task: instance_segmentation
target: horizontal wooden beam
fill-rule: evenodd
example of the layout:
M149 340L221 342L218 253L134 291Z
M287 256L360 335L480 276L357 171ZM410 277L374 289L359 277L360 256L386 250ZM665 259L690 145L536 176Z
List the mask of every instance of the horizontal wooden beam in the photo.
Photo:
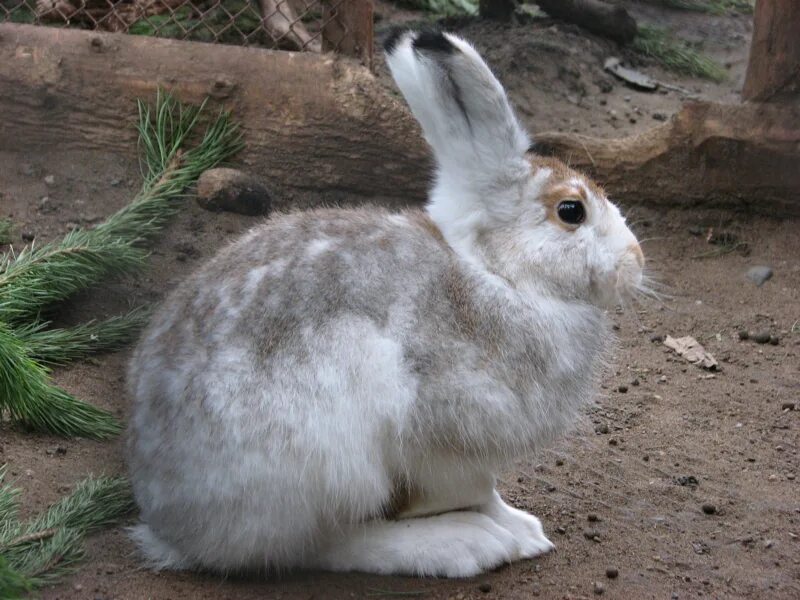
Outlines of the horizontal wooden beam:
M247 147L237 160L275 189L313 191L324 202L359 202L370 198L391 206L423 202L428 182L428 154L417 125L402 102L377 82L373 75L356 61L333 54L294 53L127 35L4 23L0 25L0 131L0 147L28 154L46 146L107 150L132 154L135 150L136 99L152 100L160 85L185 102L199 102L208 96L233 112L234 118L242 124ZM275 206L293 203L290 193L286 199L275 197Z

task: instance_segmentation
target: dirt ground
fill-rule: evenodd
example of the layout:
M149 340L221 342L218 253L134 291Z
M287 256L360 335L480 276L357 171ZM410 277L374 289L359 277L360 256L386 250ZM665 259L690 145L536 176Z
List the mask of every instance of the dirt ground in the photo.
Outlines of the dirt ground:
M576 431L552 450L519 462L502 477L501 490L507 501L540 517L558 551L537 559L516 563L472 580L458 581L297 572L267 579L228 579L189 573L152 573L141 570L122 526L92 537L87 544L87 560L78 573L41 592L43 599L309 599L380 597L458 598L651 598L800 598L800 491L797 480L800 439L800 261L798 220L718 212L626 206L651 268L670 296L662 303L652 301L612 317L618 325L619 345L596 402L588 406ZM531 130L564 129L607 137L640 131L678 110L683 96L675 92L644 94L627 89L601 71L603 59L616 51L612 44L551 21L504 27L469 22L453 24L485 52ZM62 152L44 147L33 156L0 148L0 216L10 216L17 225L14 243L21 246L23 234L48 241L77 225L93 224L131 200L138 186L138 168L131 156ZM224 243L259 219L204 212L191 201L157 244L147 272L74 299L58 316L60 323L102 317L145 302L153 302ZM87 474L124 474L121 439L105 443L21 434L0 423L0 462L8 463L12 481L24 489L25 511L37 511L56 500ZM705 38L708 51L730 65L730 79L720 85L677 77L641 60L637 65L657 78L708 98L734 101L741 86L751 22L750 17L719 17L658 11L635 4L638 16L679 28L685 37ZM80 397L125 418L129 409L122 382L128 351L102 356L55 372L55 381ZM658 340L665 335L694 335L720 362L721 372L707 373L673 354ZM734 233L750 250L700 258L720 248L704 241L707 228ZM752 265L770 265L775 276L759 288L744 277ZM380 25L418 16L379 2ZM780 338L777 346L739 340L738 331L768 332Z

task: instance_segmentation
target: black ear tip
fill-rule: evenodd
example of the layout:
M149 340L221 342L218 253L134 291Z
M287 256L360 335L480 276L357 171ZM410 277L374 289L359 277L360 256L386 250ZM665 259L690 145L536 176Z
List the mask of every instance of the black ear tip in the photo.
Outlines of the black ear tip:
M383 42L383 46L385 53L392 54L403 36L410 31L407 27L397 26L391 29Z
M456 48L452 43L444 34L441 30L426 30L421 32L413 42L414 49L420 51L427 51L447 53L449 54L455 52Z

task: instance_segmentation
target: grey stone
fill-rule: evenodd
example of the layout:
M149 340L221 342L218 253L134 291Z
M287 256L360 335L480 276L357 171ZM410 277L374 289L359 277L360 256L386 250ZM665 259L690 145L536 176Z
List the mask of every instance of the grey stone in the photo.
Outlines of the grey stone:
M773 270L767 266L754 266L747 270L746 277L759 287L760 287L773 276Z

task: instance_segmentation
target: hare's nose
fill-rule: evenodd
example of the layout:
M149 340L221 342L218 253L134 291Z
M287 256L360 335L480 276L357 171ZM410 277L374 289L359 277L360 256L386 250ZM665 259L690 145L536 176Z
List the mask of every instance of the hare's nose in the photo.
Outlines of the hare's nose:
M639 244L634 242L627 247L627 252L635 257L637 263L640 268L643 268L645 261L643 253Z

